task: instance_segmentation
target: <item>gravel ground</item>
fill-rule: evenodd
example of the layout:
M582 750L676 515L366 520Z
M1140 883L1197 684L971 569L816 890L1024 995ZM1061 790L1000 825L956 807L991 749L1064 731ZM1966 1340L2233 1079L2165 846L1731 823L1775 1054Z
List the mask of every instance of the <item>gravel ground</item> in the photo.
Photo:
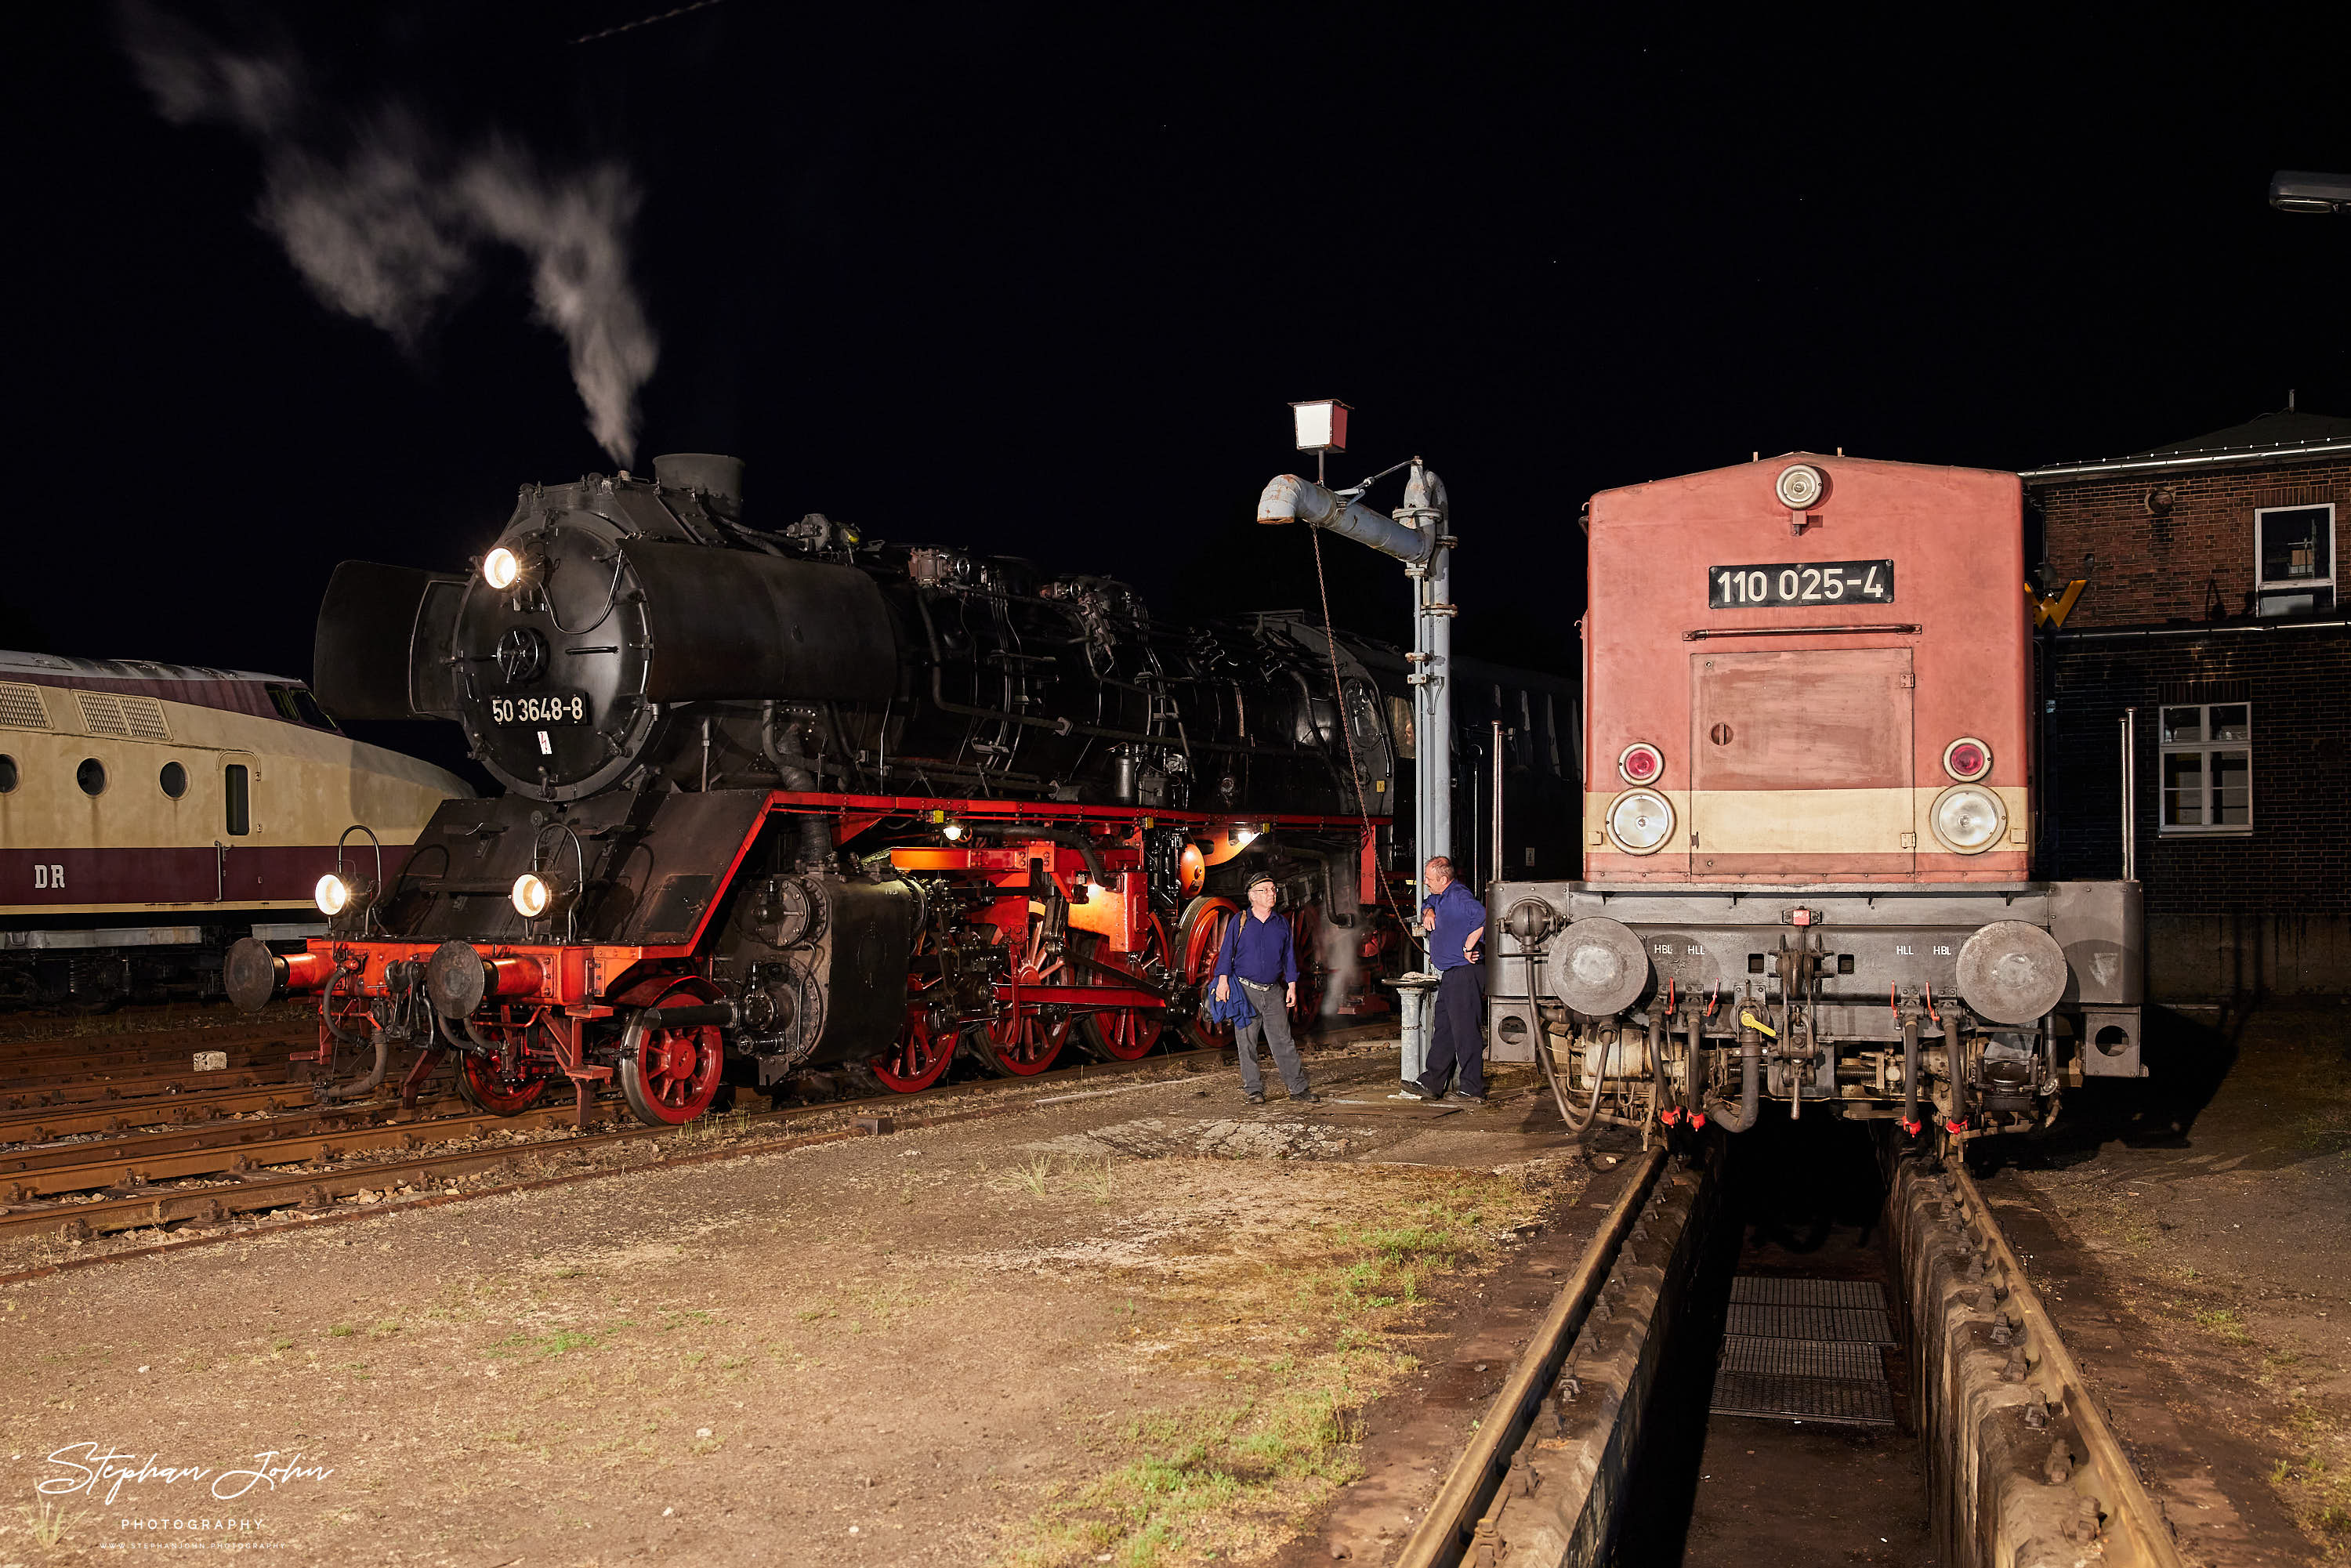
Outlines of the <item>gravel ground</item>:
M1447 1315L1548 1214L1576 1202L1585 1172L1526 1126L1532 1090L1506 1077L1492 1106L1448 1114L1388 1101L1390 1053L1310 1059L1328 1105L1247 1107L1228 1070L1095 1092L989 1119L313 1227L296 1222L217 1245L0 1289L0 1446L11 1496L0 1517L0 1564L97 1562L118 1549L267 1549L278 1562L455 1563L1148 1563L1265 1560L1357 1475L1365 1407L1410 1375Z
M2273 1006L2260 1009L2150 1010L2147 1081L2072 1096L2072 1125L2039 1145L2020 1149L1984 1189L2032 1266L2085 1372L2116 1410L2119 1427L2193 1558L2212 1563L2351 1562L2351 1043L2339 1009Z

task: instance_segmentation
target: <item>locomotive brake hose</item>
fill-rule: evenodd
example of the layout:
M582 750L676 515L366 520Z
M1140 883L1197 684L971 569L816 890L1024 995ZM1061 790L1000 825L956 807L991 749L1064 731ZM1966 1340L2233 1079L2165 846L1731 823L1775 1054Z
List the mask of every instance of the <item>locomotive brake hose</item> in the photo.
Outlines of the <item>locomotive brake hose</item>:
M1741 1092L1740 1107L1734 1114L1719 1099L1709 1101L1709 1112L1727 1133L1740 1133L1751 1129L1761 1117L1761 1037L1753 1028L1742 1028L1740 1031Z
M1902 1041L1904 1056L1904 1100L1903 1123L1906 1132L1918 1125L1917 1086L1920 1069L1918 1021L1915 1014L1902 1020Z
M1952 1083L1952 1101L1950 1119L1954 1124L1963 1124L1970 1113L1969 1068L1964 1057L1956 1009L1947 1009L1940 1020L1945 1042L1947 1065Z
M1664 1015L1654 1005L1650 1012L1648 1026L1648 1049L1650 1056L1653 1089L1653 1109L1661 1115L1667 1106L1669 1091L1663 1057L1665 1036Z
M340 1043L362 1046L372 1043L373 1067L362 1078L349 1084L319 1083L315 1090L321 1101L348 1099L373 1092L383 1081L389 1065L389 1042L381 1026L371 1030L371 1041L349 1034L333 1020L333 1004L336 988L350 971L338 970L329 979L322 996L321 1019L331 1037Z
M1543 965L1533 956L1527 960L1530 994L1535 1001L1536 1049L1542 1060L1547 1082L1551 1084L1555 1100L1571 1137L1580 1139L1590 1130L1596 1119L1605 1075L1594 1071L1591 1102L1580 1118L1572 1109L1559 1076L1556 1053L1552 1049L1542 1013L1541 975Z

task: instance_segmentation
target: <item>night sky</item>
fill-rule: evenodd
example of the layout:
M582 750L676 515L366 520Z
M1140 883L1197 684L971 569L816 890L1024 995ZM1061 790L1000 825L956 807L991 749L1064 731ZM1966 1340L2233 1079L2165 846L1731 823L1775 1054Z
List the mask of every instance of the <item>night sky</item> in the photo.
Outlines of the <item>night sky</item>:
M640 190L629 270L659 346L634 451L728 450L747 458L753 519L774 527L815 509L890 538L948 542L1131 580L1168 616L1312 604L1309 538L1250 522L1264 481L1292 467L1288 401L1337 395L1357 409L1340 480L1423 453L1451 488L1463 650L1564 670L1582 596L1580 505L1593 490L1800 448L2010 468L2147 448L2283 407L2351 413L2351 220L2278 214L2263 200L2275 168L2351 169L2342 33L2319 29L2325 8L2238 7L2184 27L2116 11L2106 27L1904 31L1642 6L1596 26L1579 8L805 7L734 0L580 44L663 5L586 0L575 5L174 6L146 16L76 4L6 8L13 462L0 645L308 673L313 613L329 570L349 556L455 570L492 538L520 483L608 470L518 254L491 245L410 343L326 307L256 218L272 143L220 123L172 124L132 68L125 34L176 17L229 53L295 72L308 107L285 136L326 167L392 120L444 162L500 144L553 173L620 164ZM1327 541L1337 620L1376 635L1408 637L1400 572L1355 546Z

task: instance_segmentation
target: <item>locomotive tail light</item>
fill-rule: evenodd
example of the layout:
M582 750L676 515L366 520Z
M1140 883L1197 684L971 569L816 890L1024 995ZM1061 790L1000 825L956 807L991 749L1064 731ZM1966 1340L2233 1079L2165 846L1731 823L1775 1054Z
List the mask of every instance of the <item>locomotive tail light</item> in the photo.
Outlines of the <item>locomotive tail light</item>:
M1627 783L1636 787L1656 784L1662 772L1662 755L1656 747L1646 743L1635 743L1625 748L1618 759L1619 773Z
M1992 758L1991 750L1987 744L1972 737L1963 737L1952 741L1943 752L1942 764L1948 775L1958 782L1970 783L1982 779L1991 770Z
M1929 825L1936 838L1947 848L1963 855L1983 852L1999 840L2006 827L2007 810L1995 792L1979 786L1960 783L1940 792L1928 810Z
M1656 852L1671 838L1675 824L1675 811L1669 801L1661 794L1651 789L1636 788L1621 792L1611 803L1604 818L1607 835L1619 850L1642 856Z
M492 549L484 557L481 570L486 584L501 592L513 589L523 574L523 565L520 557L508 547L499 546Z

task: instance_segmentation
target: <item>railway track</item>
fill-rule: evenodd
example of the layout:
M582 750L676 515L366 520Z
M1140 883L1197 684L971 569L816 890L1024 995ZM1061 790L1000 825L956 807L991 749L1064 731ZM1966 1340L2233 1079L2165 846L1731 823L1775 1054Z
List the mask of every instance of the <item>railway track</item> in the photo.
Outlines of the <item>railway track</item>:
M1680 1169L1661 1148L1646 1153L1400 1552L1389 1560L1399 1568L1528 1568L1655 1561L1656 1540L1625 1541L1627 1498L1638 1498L1654 1448L1689 1448L1659 1391L1673 1357L1710 1354L1715 1339L1701 1328L1708 1291L1738 1300L1727 1279L1709 1283L1708 1257L1723 1258L1721 1181L1716 1159ZM1897 1333L1909 1367L1910 1416L1924 1451L1933 1535L1942 1568L2047 1568L2090 1560L2137 1568L2180 1568L2179 1546L1956 1151L1948 1164L1911 1157L1893 1161L1883 1218L1901 1273Z
M616 1128L481 1145L484 1134L573 1126L571 1103L516 1117L489 1116L448 1098L403 1113L394 1099L277 1118L141 1134L99 1142L0 1146L0 1243L48 1235L81 1243L128 1231L226 1226L243 1217L283 1209L322 1219L354 1198L369 1204L357 1213L384 1213L383 1204L423 1206L637 1170L776 1151L813 1142L1022 1111L1081 1082L1199 1071L1221 1053L1213 1049L1160 1054L1133 1061L1089 1062L1028 1077L986 1079L941 1086L914 1096L896 1094L713 1116L680 1128L652 1128L632 1122ZM0 1274L1 1282L225 1237L216 1236L112 1250ZM52 1131L53 1116L0 1121L0 1138L16 1129Z

